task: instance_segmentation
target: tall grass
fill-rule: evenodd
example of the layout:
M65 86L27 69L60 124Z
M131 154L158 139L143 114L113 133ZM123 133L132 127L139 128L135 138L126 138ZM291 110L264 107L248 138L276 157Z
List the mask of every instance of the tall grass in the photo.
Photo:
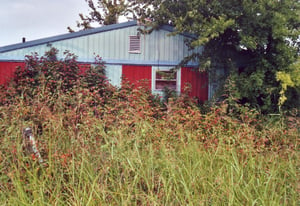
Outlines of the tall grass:
M70 111L51 113L45 106L37 110L34 105L23 105L20 101L19 105L4 106L0 108L1 112L0 127L1 150L0 161L0 201L1 205L295 205L299 204L299 189L298 134L288 131L275 135L285 126L279 122L268 124L268 128L263 127L258 131L252 129L251 125L241 126L241 123L227 122L232 131L227 131L218 124L212 126L207 130L189 130L183 128L189 123L174 122L174 118L151 121L147 119L136 120L134 127L115 125L108 129L105 119L100 119L91 114L82 115L80 124L73 126L64 121ZM42 166L30 156L25 155L22 150L21 129L28 125L34 128L40 151L47 162L47 166ZM274 135L286 141L287 145L278 145L274 138L271 146L254 144L253 140L243 141L241 137L248 139L254 135ZM44 119L42 126L43 130L39 133L39 129L32 120L24 117L30 113ZM196 124L207 124L216 116L215 111L202 117L202 121ZM174 124L178 127L178 131L172 131ZM207 139L203 140L204 135L211 135Z

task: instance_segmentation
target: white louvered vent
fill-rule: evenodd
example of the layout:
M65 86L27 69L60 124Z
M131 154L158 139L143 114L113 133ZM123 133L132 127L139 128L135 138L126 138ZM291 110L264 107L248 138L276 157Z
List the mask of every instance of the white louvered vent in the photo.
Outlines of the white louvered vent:
M129 36L129 53L141 53L141 45L140 36Z

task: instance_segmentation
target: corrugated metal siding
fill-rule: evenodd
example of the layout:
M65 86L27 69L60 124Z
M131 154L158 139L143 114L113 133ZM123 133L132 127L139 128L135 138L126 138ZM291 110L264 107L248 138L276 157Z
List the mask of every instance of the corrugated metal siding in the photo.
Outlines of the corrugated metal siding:
M21 62L0 62L0 85L3 85L7 83L14 77L14 72L15 72L17 67L20 66L22 67L25 66L25 63Z
M77 55L79 61L88 62L93 62L95 54L102 56L107 63L121 64L125 62L132 64L152 64L154 63L158 65L163 64L175 65L186 56L191 53L184 43L185 36L181 35L171 36L167 36L170 32L163 30L156 30L148 35L141 35L141 54L133 54L129 53L129 36L137 34L139 26L133 26L125 28L107 31L58 41L41 45L34 46L26 48L18 49L2 53L0 53L0 59L14 59L23 60L25 55L31 54L33 52L37 52L41 55L50 48L50 45L60 50L60 58L66 49Z
M201 72L193 70L192 68L185 67L181 69L181 91L183 91L186 84L187 83L191 84L192 88L191 93L190 91L190 96L195 97L199 97L197 98L201 101L205 101L208 100L208 76L206 72Z
M141 80L146 80L146 85L144 84L142 84L148 87L147 88L151 89L151 81L152 71L151 66L145 66L127 65L123 65L122 68L122 74L124 79L129 81L137 86L139 86L141 85L137 83Z
M106 76L111 84L114 86L119 87L121 87L122 68L122 66L120 65L107 65L106 69L105 67L106 75Z

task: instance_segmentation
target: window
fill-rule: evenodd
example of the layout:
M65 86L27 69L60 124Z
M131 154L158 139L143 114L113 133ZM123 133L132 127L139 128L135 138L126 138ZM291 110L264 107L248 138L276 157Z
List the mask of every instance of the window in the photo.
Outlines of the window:
M129 36L129 53L141 53L141 45L140 36L138 35L134 36Z
M155 77L155 90L157 90L161 91L165 88L176 91L177 85L177 74L176 70L156 70Z

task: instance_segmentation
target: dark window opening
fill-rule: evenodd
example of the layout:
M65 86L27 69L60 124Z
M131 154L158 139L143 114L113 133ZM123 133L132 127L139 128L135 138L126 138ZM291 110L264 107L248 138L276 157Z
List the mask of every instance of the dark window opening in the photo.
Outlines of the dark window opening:
M178 72L169 70L170 71L156 71L155 85L155 89L158 90L163 90L164 88L168 88L168 89L176 91L177 79L177 73Z

